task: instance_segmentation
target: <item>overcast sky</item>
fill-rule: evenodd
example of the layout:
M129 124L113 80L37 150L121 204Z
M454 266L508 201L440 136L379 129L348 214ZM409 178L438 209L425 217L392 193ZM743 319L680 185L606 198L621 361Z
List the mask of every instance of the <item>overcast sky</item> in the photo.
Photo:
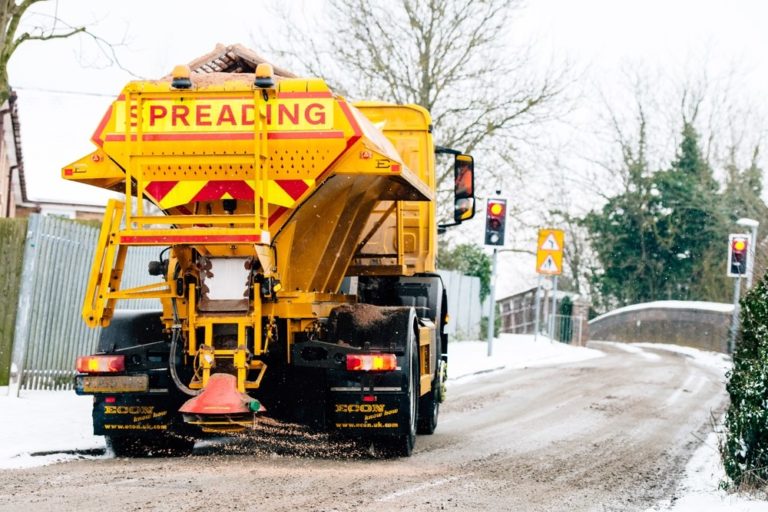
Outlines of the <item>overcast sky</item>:
M519 41L534 40L541 59L568 60L583 70L585 83L610 90L623 65L645 65L672 75L683 75L692 62L700 67L703 60L710 73L723 73L736 63L744 73L744 89L758 96L768 89L768 30L764 27L768 16L768 3L760 0L529 0L510 26L509 38ZM28 194L31 199L88 202L102 202L104 196L89 187L61 181L60 168L92 151L89 139L110 101L133 76L116 67L106 67L88 38L26 43L14 55L9 66L11 82L19 94L19 106ZM241 43L260 51L257 38L278 38L272 18L252 0L210 2L169 0L93 1L61 0L33 10L51 15L58 8L58 17L73 25L96 23L92 31L114 42L125 38L125 46L116 49L124 66L142 77L155 78L168 73L176 63L184 63L212 50L216 43ZM297 2L297 12L314 12L322 8L322 2ZM46 18L28 18L28 25L46 22Z

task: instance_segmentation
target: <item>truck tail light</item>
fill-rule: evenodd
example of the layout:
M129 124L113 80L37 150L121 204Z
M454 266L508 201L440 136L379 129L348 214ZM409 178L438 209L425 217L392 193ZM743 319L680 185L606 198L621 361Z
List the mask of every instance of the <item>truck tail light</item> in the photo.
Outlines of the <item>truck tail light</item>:
M397 369L397 360L395 354L347 354L346 359L346 369L349 371L371 371L375 372L384 371L391 371Z
M89 356L82 356L77 358L76 368L79 373L102 373L121 372L125 370L125 356L121 355L93 355Z

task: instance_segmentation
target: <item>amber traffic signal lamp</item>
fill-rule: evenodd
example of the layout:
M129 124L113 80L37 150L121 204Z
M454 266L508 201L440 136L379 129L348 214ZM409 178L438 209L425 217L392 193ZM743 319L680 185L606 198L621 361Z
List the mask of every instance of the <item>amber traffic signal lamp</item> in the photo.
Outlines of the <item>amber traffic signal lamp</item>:
M506 199L498 198L490 198L487 200L485 234L485 244L493 246L503 246L504 244L507 209L507 203Z
M741 234L729 234L729 241L728 266L728 277L741 277L747 274L748 265L749 243L749 236Z

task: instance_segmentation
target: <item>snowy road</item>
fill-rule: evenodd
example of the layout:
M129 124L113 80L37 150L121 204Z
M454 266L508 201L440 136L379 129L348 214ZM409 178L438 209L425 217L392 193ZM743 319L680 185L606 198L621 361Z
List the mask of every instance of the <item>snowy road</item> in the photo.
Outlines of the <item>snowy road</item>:
M387 510L643 510L673 498L687 461L711 428L711 414L719 415L726 402L723 371L687 355L645 347L596 344L607 355L596 359L521 369L508 369L453 381L435 435L418 437L415 454L409 459L379 460L349 445L329 444L324 437L311 437L299 432L284 432L266 443L252 438L197 447L195 456L181 459L89 459L28 469L4 470L0 482L0 510L18 510L22 504L35 510L213 510L360 510L364 509Z

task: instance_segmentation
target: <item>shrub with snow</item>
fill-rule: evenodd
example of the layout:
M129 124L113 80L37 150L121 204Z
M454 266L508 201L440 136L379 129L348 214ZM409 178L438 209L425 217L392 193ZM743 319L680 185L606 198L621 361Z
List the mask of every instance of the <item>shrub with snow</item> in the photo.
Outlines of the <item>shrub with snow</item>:
M726 436L721 449L726 474L735 486L755 487L768 484L768 274L765 275L741 301L741 327L733 359L734 363L733 370L729 372L727 388L731 401L725 420Z

